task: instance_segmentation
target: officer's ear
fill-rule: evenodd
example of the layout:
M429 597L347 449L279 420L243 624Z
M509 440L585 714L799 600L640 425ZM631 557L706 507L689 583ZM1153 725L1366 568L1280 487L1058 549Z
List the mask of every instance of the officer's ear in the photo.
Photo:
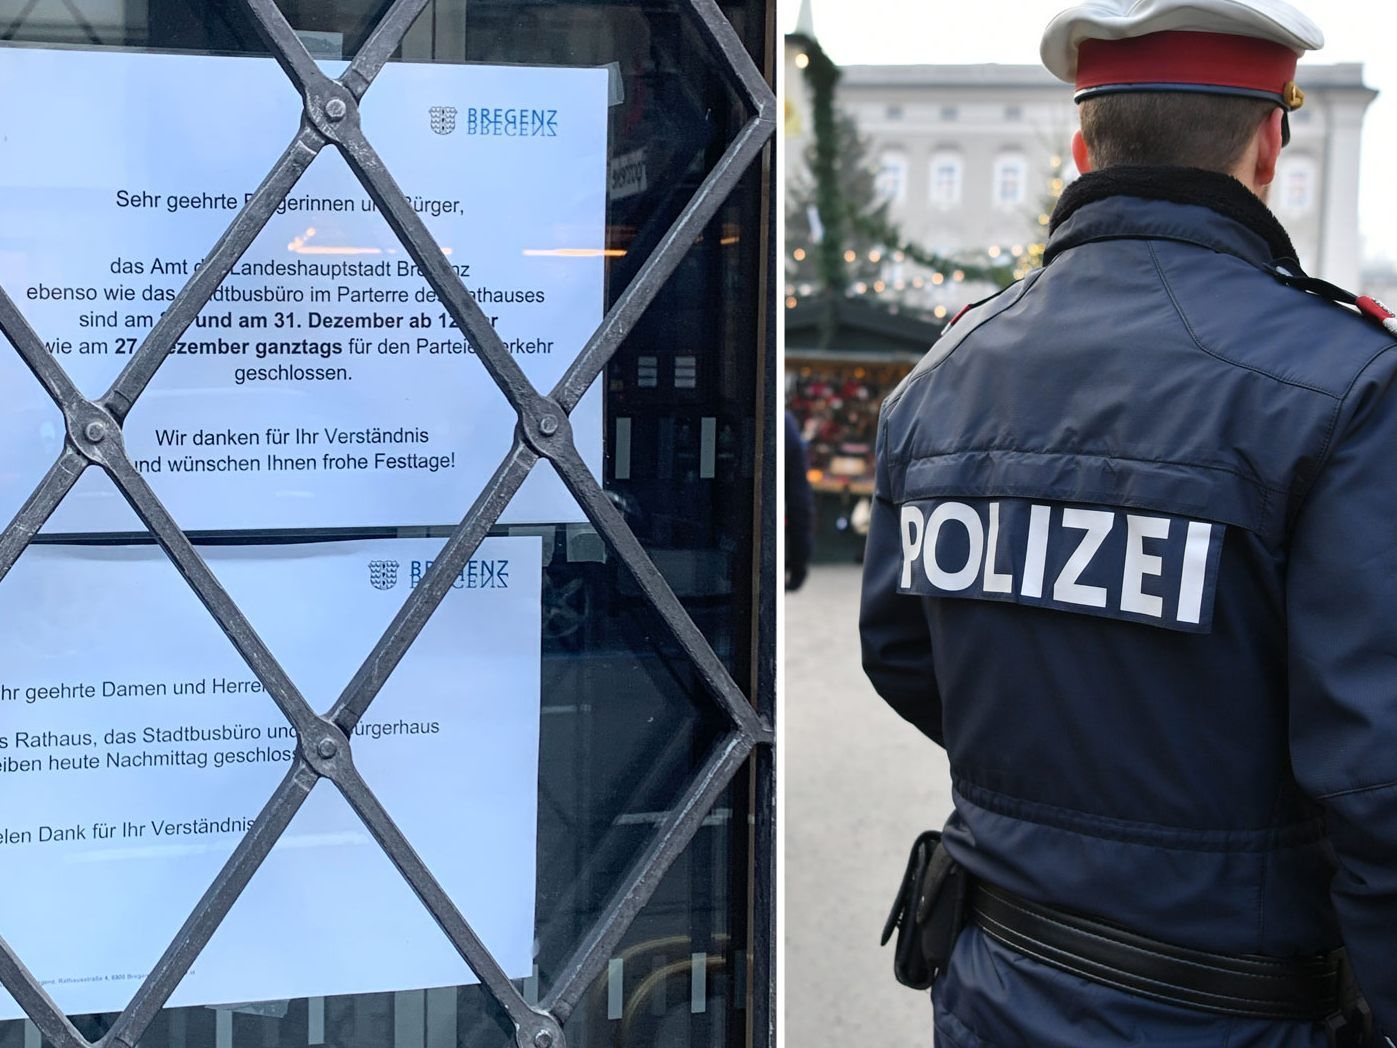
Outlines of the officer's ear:
M1085 174L1091 171L1092 167L1087 146L1082 131L1078 130L1074 133L1071 145L1073 157L1078 173Z
M1269 186L1275 179L1277 166L1284 142L1283 122L1285 113L1279 107L1270 112L1257 130L1254 185L1261 187Z

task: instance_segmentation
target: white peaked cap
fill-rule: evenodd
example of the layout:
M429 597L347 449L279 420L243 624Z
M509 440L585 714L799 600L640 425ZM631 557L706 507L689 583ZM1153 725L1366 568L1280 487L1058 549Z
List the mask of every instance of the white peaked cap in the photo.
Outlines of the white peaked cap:
M1076 82L1078 49L1084 41L1128 39L1166 31L1220 33L1272 41L1290 48L1297 56L1324 46L1323 31L1307 16L1283 0L1087 0L1062 11L1049 24L1043 36L1040 53L1045 67L1062 81Z

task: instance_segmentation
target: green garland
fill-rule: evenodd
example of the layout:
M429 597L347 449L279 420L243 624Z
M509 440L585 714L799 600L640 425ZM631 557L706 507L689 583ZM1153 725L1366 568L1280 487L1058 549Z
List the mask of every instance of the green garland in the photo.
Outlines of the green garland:
M848 282L843 260L844 218L847 210L836 172L837 153L833 95L842 73L814 39L805 38L808 62L803 72L812 100L814 141L813 174L816 186L816 208L822 227L822 235L817 246L817 268L827 293L826 312L821 324L821 343L826 346L832 344L838 321L835 302L846 293Z
M1016 280L1015 270L1020 263L1018 259L1007 260L1003 263L984 265L961 262L942 256L903 239L897 229L889 223L876 221L866 216L850 215L851 219L862 232L884 244L890 251L903 254L908 260L937 272L948 273L958 271L963 274L962 279L973 282L977 281L989 283L1001 288L1009 286Z
M837 321L833 303L848 292L849 280L844 257L846 224L918 264L937 272L961 272L965 280L986 282L1004 288L1016 279L1017 260L1000 264L984 265L961 263L937 254L906 240L891 223L859 212L843 198L837 174L837 139L834 98L841 71L815 39L801 36L807 62L803 73L811 96L814 144L813 173L816 189L816 208L823 230L816 252L818 274L830 301L822 338L827 343L832 339Z

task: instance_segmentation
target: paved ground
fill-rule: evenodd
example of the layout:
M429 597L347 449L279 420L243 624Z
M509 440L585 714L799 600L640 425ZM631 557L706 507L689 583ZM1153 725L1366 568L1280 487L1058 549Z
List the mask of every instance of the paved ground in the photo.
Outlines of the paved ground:
M891 947L879 949L878 938L913 839L922 830L939 826L951 809L945 755L881 702L861 672L857 637L858 567L841 565L816 567L801 591L786 598L785 757L785 1041L803 1048L848 1048L875 1044L882 1048L929 1048L931 1013L926 995L899 986L892 978Z

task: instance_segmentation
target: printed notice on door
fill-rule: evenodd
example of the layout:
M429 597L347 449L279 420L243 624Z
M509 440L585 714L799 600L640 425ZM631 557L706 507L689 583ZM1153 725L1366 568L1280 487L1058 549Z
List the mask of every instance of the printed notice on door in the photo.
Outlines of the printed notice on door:
M509 450L517 416L336 147L321 152L176 346L125 423L126 449L182 527L197 530L444 525L459 521ZM297 133L302 101L273 59L5 48L0 51L0 90L16 103L0 107L0 283L85 394L103 394ZM607 172L607 73L605 69L388 64L363 99L363 131L514 359L537 389L547 394L579 352L603 315ZM64 430L51 402L25 393L0 418L0 506L13 513L63 446ZM135 530L135 517L111 486L85 476L48 525L48 534ZM507 521L548 523L583 519L552 468L535 469L503 517ZM574 435L584 459L599 472L602 434L600 390L593 390L573 415ZM39 389L16 354L0 341L0 389ZM345 64L323 63L333 77Z
M34 546L25 552L0 589L0 934L68 1014L111 1012L123 1009L290 769L297 743L283 716L157 546ZM536 536L486 539L350 738L354 760L396 823L512 979L532 974L540 707L540 541ZM175 1005L218 1004L459 985L476 979L332 783L321 780L174 995ZM329 708L440 549L439 541L410 539L206 548L204 554L314 708ZM0 989L0 1019L21 1017L19 1006Z

